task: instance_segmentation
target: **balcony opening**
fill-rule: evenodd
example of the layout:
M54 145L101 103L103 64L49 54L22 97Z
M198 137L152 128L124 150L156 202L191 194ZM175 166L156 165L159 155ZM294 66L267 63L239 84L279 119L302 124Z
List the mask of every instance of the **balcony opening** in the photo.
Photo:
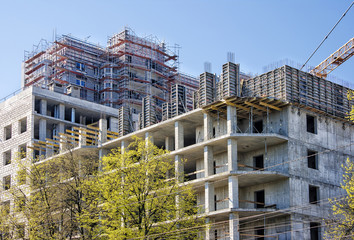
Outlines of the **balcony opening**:
M318 156L316 151L308 150L307 153L308 168L317 169L318 169Z
M8 200L3 202L2 201L1 206L3 210L4 215L8 215L10 212L10 200ZM9 238L5 238L3 239L7 239Z
M20 134L26 132L27 130L27 119L26 117L22 119L19 121L19 132Z
M8 165L11 164L11 150L9 150L3 153L3 163L4 165Z
M3 188L5 191L10 189L11 187L11 175L9 175L4 177L3 178Z
M260 226L262 227L257 227L255 230L255 236L256 234L255 238L256 237L255 239L259 240L263 240L265 239L264 236L265 234L264 227Z
M263 120L258 120L260 121L255 121L253 125L253 132L256 133L262 133L263 131Z
M5 127L4 130L4 136L5 140L11 139L12 135L12 127L13 126L9 125Z
M319 198L319 187L315 186L309 185L309 203L314 204L318 204Z
M214 211L218 210L217 209L217 201L218 203L217 197L218 196L214 195Z
M27 154L27 149L26 144L21 144L23 145L20 145L18 149L19 155L21 159L25 158Z
M316 119L315 117L310 115L306 115L306 122L307 132L315 134L317 134L317 126Z
M313 240L319 240L320 238L320 231L321 233L320 223L318 222L310 222L310 239Z
M259 190L261 191L256 191L254 194L255 204L255 208L264 208L265 204L265 191L263 190Z
M254 169L255 170L259 170L263 171L264 169L264 159L263 155L261 155L253 157Z

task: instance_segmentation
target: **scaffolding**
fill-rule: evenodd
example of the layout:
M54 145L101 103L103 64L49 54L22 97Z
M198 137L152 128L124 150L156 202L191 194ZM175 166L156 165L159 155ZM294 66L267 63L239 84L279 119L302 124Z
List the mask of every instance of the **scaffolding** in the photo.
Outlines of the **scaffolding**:
M139 37L129 28L125 28L123 31L110 37L105 48L67 35L59 37L52 43L43 41L30 53L26 52L24 64L24 87L33 85L101 104L116 108L123 106L131 108L136 112L142 112L142 99L147 96L153 97L156 101L157 109L161 110L163 103L169 102L171 85L180 84L187 86L187 109L192 110L192 92L198 88L198 83L196 78L178 72L178 55L167 47L165 43L152 36L144 37Z

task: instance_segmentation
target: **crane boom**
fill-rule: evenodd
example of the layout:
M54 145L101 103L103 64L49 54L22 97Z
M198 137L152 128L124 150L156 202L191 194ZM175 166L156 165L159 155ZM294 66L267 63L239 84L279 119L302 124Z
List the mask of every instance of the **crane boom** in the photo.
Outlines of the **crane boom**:
M352 56L354 55L354 38L351 38L348 42L341 47L335 52L317 66L309 72L312 74L322 78L326 78L328 74L334 70Z

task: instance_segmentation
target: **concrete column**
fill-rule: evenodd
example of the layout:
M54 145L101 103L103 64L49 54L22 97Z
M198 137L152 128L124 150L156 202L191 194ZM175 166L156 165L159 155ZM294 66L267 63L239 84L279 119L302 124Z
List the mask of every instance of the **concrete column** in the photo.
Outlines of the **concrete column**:
M212 233L212 220L210 218L206 218L205 222L206 222L205 234L205 238L206 240L210 240L214 239L214 235Z
M204 121L204 141L206 141L212 138L213 138L213 121L212 117L208 114L204 113L204 117L203 115Z
M183 156L181 155L175 155L175 170L176 178L178 181L179 182L183 182L184 180L184 171Z
M107 120L105 119L100 119L99 122L99 136L98 145L100 146L107 141Z
M233 139L228 139L227 144L228 152L227 150L228 160L228 171L233 172L234 172L238 170L238 165L237 160L238 162L237 155L237 140Z
M204 149L204 176L206 177L210 176L214 174L214 166L213 161L214 163L213 151L213 147L211 146L205 146Z
M108 150L106 149L101 148L100 150L99 148L99 171L102 171L103 169L102 158L108 154Z
M238 181L238 177L236 176L229 176L228 179L228 189L229 195L228 193L229 199L229 208L239 208L239 202Z
M109 117L110 127L110 131L116 132L120 131L118 129L118 118L113 117Z
M76 113L75 109L76 108L71 108L71 122L75 122L75 111Z
M150 132L146 132L145 135L145 139L146 141L149 140L153 145L154 143L154 138L152 133Z
M238 213L230 213L229 216L229 235L230 239L237 240L241 239L240 238L239 231L239 217Z
M40 114L45 115L47 115L47 101L43 99L41 99L40 102Z
M46 127L46 119L39 119L39 140L44 141L45 141L47 128Z
M165 138L165 149L169 151L173 151L174 149L174 138L170 136L166 137Z
M57 132L60 133L64 133L65 128L64 123L58 123L57 128Z
M64 120L65 118L65 105L63 104L59 104L59 119Z
M176 150L180 149L184 147L184 128L182 122L178 121L176 121L175 124L175 150Z
M87 144L86 140L86 136L82 135L87 133L86 132L86 131L80 129L79 132L80 136L79 134L79 147L86 146Z
M53 156L54 155L54 151L52 147L52 146L49 145L50 147L46 149L46 156L47 158ZM45 141L48 143L49 143L49 141Z
M237 129L237 114L236 107L227 105L227 132L228 134L235 133L236 133Z
M215 207L214 198L215 193L214 184L211 182L205 182L205 212L208 213L212 211L215 211Z
M122 141L121 144L121 154L125 154L124 153L129 144L127 141Z

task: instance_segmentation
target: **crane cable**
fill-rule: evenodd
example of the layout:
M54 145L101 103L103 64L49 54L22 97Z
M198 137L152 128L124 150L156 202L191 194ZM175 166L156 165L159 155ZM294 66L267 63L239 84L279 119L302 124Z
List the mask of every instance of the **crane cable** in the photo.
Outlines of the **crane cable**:
M308 62L321 46L328 37L336 27L339 23L344 17L346 14L354 4L354 0L351 4L341 17L333 27L330 31L325 37L319 45L307 60L302 66L300 69L301 71L303 68Z

